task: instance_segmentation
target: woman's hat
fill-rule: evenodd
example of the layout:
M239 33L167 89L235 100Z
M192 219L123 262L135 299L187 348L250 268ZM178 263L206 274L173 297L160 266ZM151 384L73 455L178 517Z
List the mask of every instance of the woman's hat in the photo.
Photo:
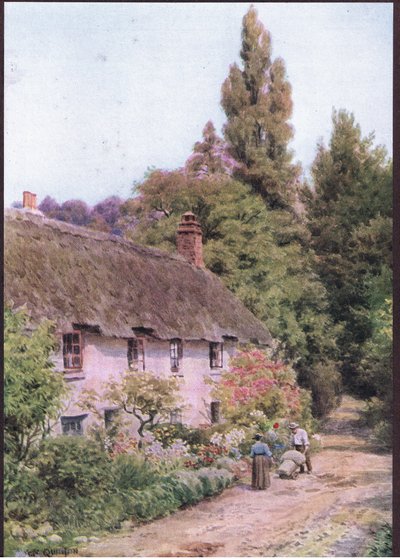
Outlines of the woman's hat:
M260 434L256 434L253 438L253 439L258 440L262 438L262 435Z
M295 429L299 427L299 425L297 423L293 422L291 423L290 423L288 427L290 428L288 429Z

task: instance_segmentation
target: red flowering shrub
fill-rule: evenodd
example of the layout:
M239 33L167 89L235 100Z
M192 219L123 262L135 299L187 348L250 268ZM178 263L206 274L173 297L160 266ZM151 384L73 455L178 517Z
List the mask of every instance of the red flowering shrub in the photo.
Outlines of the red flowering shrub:
M239 352L231 361L229 371L223 371L219 382L208 380L213 385L212 396L221 402L221 410L225 418L240 425L247 425L249 420L249 414L256 410L262 411L268 418L301 416L301 397L302 391L297 384L295 372L291 366L281 361L273 360L267 351L256 349L250 349ZM280 426L276 423L274 429Z

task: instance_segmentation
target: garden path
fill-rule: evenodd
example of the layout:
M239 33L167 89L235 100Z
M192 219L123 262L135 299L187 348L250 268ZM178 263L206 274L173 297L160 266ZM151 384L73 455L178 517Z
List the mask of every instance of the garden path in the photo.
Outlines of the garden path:
M345 396L340 407L331 414L323 429L323 447L312 456L314 475L300 475L297 480L281 480L276 474L272 474L270 488L266 491L251 491L248 478L215 497L161 519L107 536L79 550L82 556L134 557L157 556L191 557L212 556L225 557L262 556L295 557L308 556L363 556L366 543L372 539L377 526L382 522L391 520L392 465L391 455L382 453L371 444L370 433L360 420L361 402Z

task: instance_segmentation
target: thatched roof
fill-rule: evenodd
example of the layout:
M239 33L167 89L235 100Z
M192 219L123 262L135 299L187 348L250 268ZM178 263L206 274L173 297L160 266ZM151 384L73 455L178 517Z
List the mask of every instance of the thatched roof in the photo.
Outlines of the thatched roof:
M194 267L179 255L171 255L159 250L141 247L115 236L56 221L22 210L7 210L5 214L5 301L12 300L16 307L26 304L35 323L45 317L57 322L59 327L66 328L76 324L94 327L104 335L119 337L131 337L134 329L141 329L160 339L178 338L196 340L222 341L223 336L235 337L242 342L252 341L268 345L273 341L268 331L221 282L211 271Z

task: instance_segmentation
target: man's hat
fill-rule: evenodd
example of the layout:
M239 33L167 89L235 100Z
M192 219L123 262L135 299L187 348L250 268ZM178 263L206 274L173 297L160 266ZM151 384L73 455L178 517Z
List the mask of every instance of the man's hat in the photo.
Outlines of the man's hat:
M295 429L299 427L299 425L297 423L293 422L291 423L290 423L288 427L290 428L288 429Z

